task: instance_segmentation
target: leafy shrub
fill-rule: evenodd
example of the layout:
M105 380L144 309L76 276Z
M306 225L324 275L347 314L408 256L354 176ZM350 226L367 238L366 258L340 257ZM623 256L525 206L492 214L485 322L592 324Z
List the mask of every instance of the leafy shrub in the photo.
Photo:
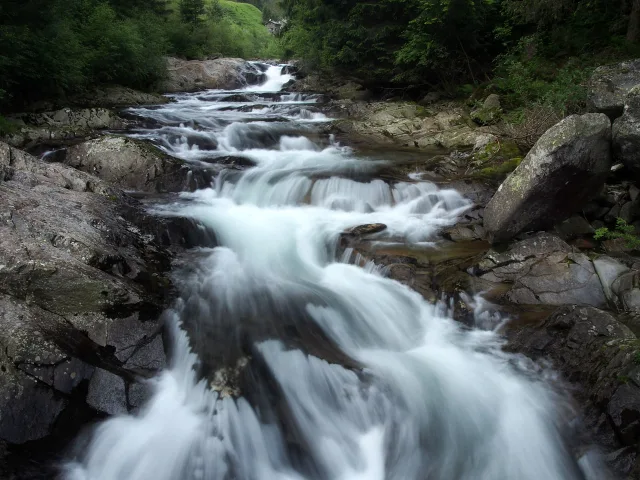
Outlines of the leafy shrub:
M636 230L634 226L628 224L623 218L618 218L616 222L616 228L612 231L608 228L604 227L597 229L594 235L594 239L598 240L611 239L623 239L627 248L634 249L640 249L640 237L636 234Z

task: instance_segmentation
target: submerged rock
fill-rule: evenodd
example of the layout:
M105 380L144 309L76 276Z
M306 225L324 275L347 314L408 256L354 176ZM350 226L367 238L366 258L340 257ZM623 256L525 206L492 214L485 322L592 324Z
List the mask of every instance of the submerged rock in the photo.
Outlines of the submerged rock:
M590 80L589 85L588 100L589 106L593 111L606 114L613 120L622 115L625 102L625 98L631 89L640 83L640 59L638 60L628 61L617 64L598 67L594 72Z
M507 241L523 231L533 231L543 229L563 220L576 211L600 191L610 171L611 163L610 143L611 131L609 118L602 114L588 114L581 116L574 115L566 118L545 133L516 169L503 183L487 206L484 216L484 225L491 242Z
M172 192L206 187L211 183L215 170L192 165L163 153L148 143L119 136L106 136L76 145L68 149L65 161L66 164L97 176L115 186L126 189L149 192Z

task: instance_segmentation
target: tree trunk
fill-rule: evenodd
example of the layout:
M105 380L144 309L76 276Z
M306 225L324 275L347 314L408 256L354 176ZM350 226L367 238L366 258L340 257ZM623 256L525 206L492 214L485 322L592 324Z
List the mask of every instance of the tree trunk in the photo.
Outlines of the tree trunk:
M627 32L627 41L631 43L637 43L640 39L640 0L633 0L632 10L630 15Z

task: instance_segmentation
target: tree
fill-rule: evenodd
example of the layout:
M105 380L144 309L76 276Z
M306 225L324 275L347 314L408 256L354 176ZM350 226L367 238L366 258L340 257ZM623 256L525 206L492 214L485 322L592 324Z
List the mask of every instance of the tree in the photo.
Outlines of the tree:
M200 23L202 17L205 13L205 0L180 0L179 9L180 7L180 13L182 18L185 23L189 23L193 25Z
M633 43L637 43L640 39L640 0L634 0L633 2L628 25L626 38L628 42Z

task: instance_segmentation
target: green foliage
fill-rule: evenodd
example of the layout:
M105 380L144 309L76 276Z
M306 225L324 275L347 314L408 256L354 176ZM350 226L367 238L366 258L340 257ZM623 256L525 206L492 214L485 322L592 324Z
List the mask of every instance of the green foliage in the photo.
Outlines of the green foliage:
M201 21L201 17L205 14L205 0L180 0L179 5L179 9L182 20L186 23L194 25L197 24Z
M238 56L242 57L279 56L279 45L262 24L262 13L253 5L223 0L5 0L0 7L0 75L0 106L18 108L24 104L45 98L58 97L81 92L96 84L113 83L140 89L152 89L166 74L165 55L170 54L190 58L203 58L213 55Z
M19 130L19 126L14 122L0 115L0 136L10 135L17 132Z
M355 77L368 86L380 87L401 85L415 88L435 84L453 93L459 84L483 84L495 70L500 91L508 96L512 109L530 102L551 107L564 114L583 109L585 95L584 80L597 60L629 58L639 47L629 40L631 2L623 0L379 0L375 2L352 0L331 1L313 0L282 0L289 21L284 37L286 56L302 58L312 68L329 70Z
M175 17L169 20L166 28L169 42L169 54L190 59L201 59L210 56L229 56L247 58L271 58L280 56L280 48L278 42L268 31L262 23L262 13L254 5L224 0L211 0L205 6L205 13L197 23L186 23Z
M623 239L627 247L631 249L640 249L640 238L636 233L635 227L633 225L629 225L624 219L618 218L616 222L616 228L612 231L608 228L604 227L597 229L594 235L594 239L598 240L613 239Z

